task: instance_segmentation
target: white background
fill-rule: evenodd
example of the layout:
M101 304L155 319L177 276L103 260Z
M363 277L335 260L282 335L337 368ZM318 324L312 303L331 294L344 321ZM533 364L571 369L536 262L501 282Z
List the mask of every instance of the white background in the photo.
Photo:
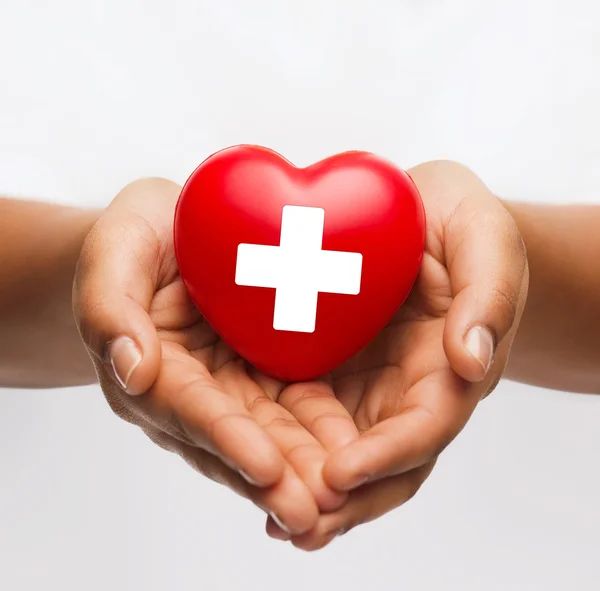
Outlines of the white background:
M433 158L454 158L474 168L499 195L539 201L600 201L600 10L594 1L300 0L296 1L0 0L0 192L85 205L104 204L127 182L142 175L164 175L180 182L212 151L239 142L267 144L302 166L341 150L358 148L377 152L405 167ZM465 431L443 456L433 475L413 502L375 523L359 528L320 553L306 554L264 536L262 514L244 501L193 473L181 460L153 447L140 432L112 416L97 387L42 392L0 391L0 588L10 591L49 589L96 591L229 589L294 590L314 589L499 590L595 590L599 588L600 510L600 399L538 390L506 382L482 405Z

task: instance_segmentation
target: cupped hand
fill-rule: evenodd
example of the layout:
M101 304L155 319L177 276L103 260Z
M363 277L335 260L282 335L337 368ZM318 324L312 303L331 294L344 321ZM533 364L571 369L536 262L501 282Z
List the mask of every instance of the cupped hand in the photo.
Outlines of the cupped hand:
M140 427L158 446L181 455L193 468L255 502L289 533L298 534L314 529L320 512L335 510L343 504L348 494L325 486L321 471L332 443L316 424L311 425L318 438L302 426L287 409L276 403L285 385L255 372L218 338L194 307L179 276L173 249L173 218L180 187L166 180L148 179L132 183L117 196L89 234L82 249L74 284L74 311L82 337L95 365L100 384L111 407L120 417ZM318 385L303 389L305 399L320 399L312 407L327 416L340 410L335 398L321 399ZM335 428L338 447L359 436L353 421Z
M392 510L411 498L429 475L440 453L462 430L480 400L493 390L502 375L525 303L528 285L528 268L524 246L515 223L501 203L472 172L458 164L443 161L428 163L409 171L423 198L427 217L426 247L422 267L412 293L386 328L363 351L318 385L323 400L335 397L344 408L322 410L314 398L316 384L298 384L281 392L278 401L331 452L323 471L326 484L338 491L351 492L347 502L337 510L321 514L315 527L299 536L291 536L280 529L272 519L267 519L267 531L272 537L288 540L307 551L325 546L337 535ZM362 435L344 446L331 445L331 437L344 421L352 421Z
M523 245L512 218L475 175L460 165L438 161L409 171L424 199L428 224L425 258L415 288L394 319L369 346L333 374L320 381L286 386L251 369L219 339L196 311L178 275L172 244L173 214L180 187L158 179L137 182L124 189L95 226L83 248L74 288L74 310L108 401L119 416L140 426L159 446L179 454L196 469L249 498L271 515L267 521L267 533L308 550L323 547L336 535L399 506L416 492L429 474L440 452L460 432L480 399L493 389L501 376L526 298L528 271Z

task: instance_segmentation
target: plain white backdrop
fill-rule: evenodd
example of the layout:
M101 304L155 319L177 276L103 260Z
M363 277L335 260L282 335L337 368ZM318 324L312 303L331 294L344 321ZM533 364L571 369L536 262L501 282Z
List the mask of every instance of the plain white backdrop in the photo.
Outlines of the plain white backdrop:
M211 152L234 143L259 143L273 148L301 166L347 148L375 151L406 168L426 159L451 158L471 166L499 195L537 201L600 201L600 9L595 1L305 0L298 1L0 0L0 193L84 205L104 205L125 184L139 176L162 175L180 182ZM192 472L182 461L154 447L137 429L114 418L97 387L50 391L0 391L0 588L7 590L121 591L253 589L269 590L344 589L584 591L599 589L600 509L600 399L540 390L505 382L485 401L414 500L375 523L358 528L317 554L306 554L265 537L263 514L243 500Z

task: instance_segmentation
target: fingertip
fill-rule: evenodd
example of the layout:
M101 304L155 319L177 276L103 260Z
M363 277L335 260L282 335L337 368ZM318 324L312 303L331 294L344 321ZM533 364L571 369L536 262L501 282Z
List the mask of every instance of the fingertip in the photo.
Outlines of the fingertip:
M328 532L320 531L324 528L318 526L300 536L295 536L291 538L292 545L297 548L306 552L315 552L323 549L345 532L342 528Z
M349 494L347 491L336 490L331 487L325 486L322 490L315 498L321 512L332 512L341 508L347 501Z
M109 342L107 346L108 356L108 362L113 373L115 379L123 391L130 395L135 396L142 394L148 390L156 376L156 368L152 368L152 364L149 360L147 355L143 367L141 367L144 360L144 356L141 349L133 338L126 336L119 336L113 341Z
M485 327L477 325L457 334L450 334L444 338L444 348L449 362L455 373L465 380L472 383L480 382L485 379L493 362L496 348L491 331Z
M443 338L443 345L446 356L454 372L466 381L474 383L482 381L486 377L494 359L497 342L494 332L483 322L476 320L478 307L471 294L464 291L457 295L447 315Z
M369 480L370 476L366 471L362 459L361 446L357 444L350 444L336 452L326 461L322 472L324 481L327 486L337 491L346 493L351 490L360 486Z
M260 488L266 488L271 487L277 484L282 480L285 470L285 460L275 451L267 450L262 454L254 458L253 462L248 465L245 469L239 468L237 470L244 479L251 485Z
M281 541L289 541L291 538L291 534L290 534L277 524L273 516L269 515L267 518L265 528L267 535L273 539Z
M301 445L296 447L294 453L287 456L290 463L295 469L298 475L306 485L312 494L321 512L330 512L336 510L344 504L348 496L346 492L334 490L325 483L323 477L323 468L328 456L325 450L316 445Z
M259 425L251 417L244 415L229 416L229 421L218 421L213 429L211 439L217 447L217 455L234 469L250 484L255 487L264 488L273 486L280 482L284 476L286 464L285 459L275 444Z
M139 304L127 296L104 297L102 291L93 285L87 285L85 289L88 293L83 296L79 295L74 306L74 312L81 338L97 368L101 367L119 386L124 392L135 396L147 392L155 382L159 373L162 354L160 341L154 325L145 309Z
M331 512L336 510L343 506L348 497L348 493L344 491L335 490L324 481L323 475L324 459L319 458L318 460L304 463L304 469L298 471L298 473L312 494L318 507L321 512Z
M277 484L264 492L264 500L270 516L279 527L290 535L302 535L314 527L319 517L319 511L314 498L305 484L290 467L285 470L283 479Z
M476 325L468 329L462 341L462 344L470 362L469 372L465 371L465 379L475 382L483 380L487 374L492 363L495 349L494 337L490 329L484 326Z
M327 484L324 479L322 464L311 476L303 475L303 479L313 495L320 512L325 513L329 513L340 509L346 502L348 498L348 491L337 490Z

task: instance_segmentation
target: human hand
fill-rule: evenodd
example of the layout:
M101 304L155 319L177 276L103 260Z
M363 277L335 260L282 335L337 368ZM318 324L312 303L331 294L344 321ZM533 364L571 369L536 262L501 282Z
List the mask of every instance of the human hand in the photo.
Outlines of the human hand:
M323 483L322 469L331 440L314 425L321 442L300 425L290 412L276 402L285 385L256 372L223 343L195 309L178 274L173 245L173 218L180 187L168 181L150 178L130 184L114 200L88 235L81 253L74 284L74 312L84 342L95 365L101 386L112 409L123 419L140 427L156 444L183 457L193 468L252 500L294 535L315 527L319 513L341 507L348 493L333 491ZM359 435L351 420L333 429L339 447ZM332 396L312 406L326 417L344 410ZM305 396L311 396L311 390L304 387ZM318 385L312 395L318 396Z
M428 477L440 452L460 433L479 401L495 388L502 375L524 307L528 285L528 268L525 249L515 223L500 202L470 170L452 162L431 162L409 171L423 198L427 220L426 247L420 274L410 296L387 327L363 351L332 374L330 381L318 384L300 384L282 391L277 400L331 452L323 471L325 483L337 491L351 491L347 502L339 509L321 515L316 526L301 536L289 536L269 518L266 532L277 539L290 540L298 547L309 550L323 547L338 534L390 511L410 499ZM361 436L341 447L331 443L332 434L341 427L342 419L355 424ZM319 387L323 399L335 396L345 409L325 415L309 394Z

